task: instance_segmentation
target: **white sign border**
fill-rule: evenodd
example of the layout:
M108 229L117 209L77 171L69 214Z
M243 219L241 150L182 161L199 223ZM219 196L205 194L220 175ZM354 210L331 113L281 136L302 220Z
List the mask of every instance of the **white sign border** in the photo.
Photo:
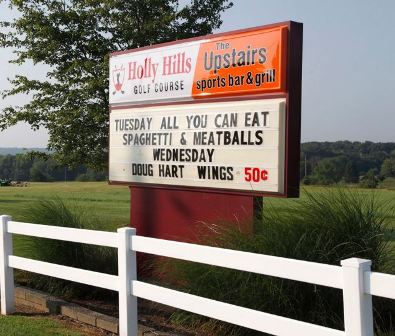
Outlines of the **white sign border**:
M285 195L286 163L286 151L287 121L286 121L288 98L284 95L277 95L274 97L267 97L263 96L246 99L215 100L200 102L181 102L174 104L154 104L147 106L138 106L134 105L114 107L110 107L110 113L119 110L139 110L141 109L154 111L159 109L180 110L186 107L199 109L211 104L228 104L233 105L238 104L242 105L255 104L260 101L267 101L278 102L283 104L280 123L279 132L279 157L278 180L278 191L268 191L252 189L250 190L245 189L223 188L204 186L193 186L181 184L165 184L109 180L109 184L117 184L152 188L191 191L213 192L218 193L253 195L253 196L272 195ZM111 151L111 136L109 142L109 147Z

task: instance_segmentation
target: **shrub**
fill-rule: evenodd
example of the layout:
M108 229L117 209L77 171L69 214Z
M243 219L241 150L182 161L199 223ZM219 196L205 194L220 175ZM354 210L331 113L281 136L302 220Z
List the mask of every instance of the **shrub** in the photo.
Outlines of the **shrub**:
M85 173L81 174L80 174L76 177L76 181L81 182L86 182L90 181L89 176Z
M314 194L307 192L307 197L295 203L286 211L279 212L269 206L265 207L262 218L255 225L255 235L250 235L228 227L217 228L212 232L219 232L214 238L206 239L205 244L264 254L330 264L339 265L341 260L352 257L371 259L375 271L393 272L393 251L384 236L387 228L389 206L378 204L374 194L353 192L345 189ZM172 281L168 281L168 285L193 294L283 316L340 329L343 329L342 294L340 290L250 273L237 271L195 263L169 261L168 267L176 270L177 285ZM261 333L182 312L178 312L173 315L173 321L196 328L211 335L261 335ZM393 304L376 305L378 327L388 326L395 311ZM166 266L162 271L165 275Z
M374 170L372 169L370 170L369 170L367 174L361 178L360 185L360 186L364 188L368 188L372 189L377 188L379 182L378 178L377 178Z
M47 262L105 273L113 274L117 274L117 255L115 249L63 241L29 237L23 238L19 237L17 244L20 255L31 258ZM64 203L61 199L56 198L52 200L42 200L35 203L26 213L23 220L33 223L82 229L94 229L94 225L97 225L98 219L87 213L79 207ZM29 286L49 292L55 295L60 295L66 297L99 297L104 295L108 296L108 292L97 288L40 275L25 273L22 280Z
M86 173L79 174L76 178L76 181L82 182L99 181L105 181L107 178L107 176L105 172L103 171L96 171L92 169L87 169Z

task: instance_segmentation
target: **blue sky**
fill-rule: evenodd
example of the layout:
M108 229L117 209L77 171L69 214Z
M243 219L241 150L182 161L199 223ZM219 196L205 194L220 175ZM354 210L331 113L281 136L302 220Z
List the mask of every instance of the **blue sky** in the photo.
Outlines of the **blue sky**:
M341 140L364 141L395 141L395 110L393 99L395 92L395 27L393 23L395 10L395 0L370 1L364 0L339 0L325 1L303 0L235 0L233 8L223 14L223 25L219 31L225 31L289 20L304 22L303 75L302 117L302 141L328 141ZM32 132L27 125L22 124L0 133L0 147L46 147L48 137L45 131ZM12 50L0 50L0 90L8 88L7 77L11 77L17 73L27 73L36 78L42 78L45 68L41 66L34 67L30 64L22 67L10 66L7 62L12 56ZM0 8L0 20L8 19L14 15L2 2ZM29 97L18 97L5 102L0 100L0 108L8 104L15 104L26 101Z

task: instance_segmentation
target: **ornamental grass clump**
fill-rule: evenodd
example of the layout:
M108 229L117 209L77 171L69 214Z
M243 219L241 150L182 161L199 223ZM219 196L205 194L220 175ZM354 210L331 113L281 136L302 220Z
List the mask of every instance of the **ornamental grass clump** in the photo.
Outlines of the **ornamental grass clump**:
M21 236L17 236L16 241L16 251L18 255L56 264L111 274L117 274L117 254L115 249L103 247L57 240ZM67 204L59 198L55 198L51 200L42 200L34 203L26 213L24 217L24 221L32 223L81 229L89 229L93 230L98 227L102 227L94 216L85 212L82 208L72 204ZM75 298L88 297L103 297L114 296L111 292L88 286L55 278L29 273L23 272L18 275L17 279L31 287L43 290L55 295L60 295L67 298L71 297Z
M372 260L372 270L394 274L394 253L393 244L386 239L391 208L385 204L379 204L374 193L362 193L345 189L338 189L316 193L306 193L306 197L294 203L285 211L278 211L269 205L263 209L262 218L256 221L254 234L244 233L228 226L214 227L212 236L201 243L221 247L257 253L329 264L339 265L342 259L357 257ZM343 329L343 303L341 290L294 281L194 263L178 261L169 261L171 269L176 271L177 284L172 279L167 285L189 293L245 307L338 329ZM258 332L179 311L172 316L173 322L199 330L203 335L263 335ZM391 321L395 315L395 310L392 302L374 298L376 329L386 331L391 330Z

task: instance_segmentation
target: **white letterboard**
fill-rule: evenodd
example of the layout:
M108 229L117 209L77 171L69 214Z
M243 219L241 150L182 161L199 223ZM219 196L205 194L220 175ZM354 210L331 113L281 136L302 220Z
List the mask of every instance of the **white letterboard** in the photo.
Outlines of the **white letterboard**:
M113 109L110 115L110 135L109 178L110 182L122 182L130 184L165 185L177 187L190 187L224 189L246 191L284 193L285 125L285 99L262 99L258 100L224 102L133 108Z

